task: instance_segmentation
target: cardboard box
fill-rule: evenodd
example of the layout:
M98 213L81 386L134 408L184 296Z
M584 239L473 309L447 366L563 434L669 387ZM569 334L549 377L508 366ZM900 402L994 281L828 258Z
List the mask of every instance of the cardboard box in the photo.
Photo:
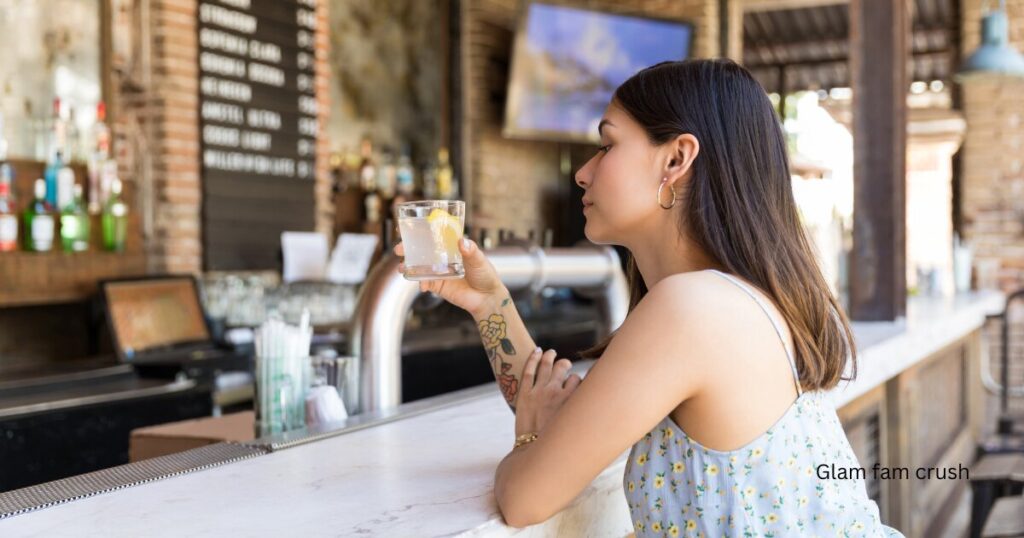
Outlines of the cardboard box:
M129 461L133 462L179 452L225 441L243 442L254 440L254 411L246 411L217 417L208 417L139 428L132 431L130 436Z

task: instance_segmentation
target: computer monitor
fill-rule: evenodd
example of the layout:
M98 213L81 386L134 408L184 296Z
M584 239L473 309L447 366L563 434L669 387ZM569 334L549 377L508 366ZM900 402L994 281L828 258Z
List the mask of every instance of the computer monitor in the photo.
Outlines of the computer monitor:
M203 314L195 279L190 276L169 276L127 280L106 281L101 284L106 302L107 316L117 355L123 361L131 362L137 359L144 359L147 352L172 349L179 345L211 342L210 332Z

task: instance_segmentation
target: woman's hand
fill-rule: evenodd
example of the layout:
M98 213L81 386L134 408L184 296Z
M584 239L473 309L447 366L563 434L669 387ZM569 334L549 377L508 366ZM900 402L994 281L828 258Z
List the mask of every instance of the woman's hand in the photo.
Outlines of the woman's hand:
M431 292L472 314L476 313L489 306L493 299L507 297L508 293L493 266L475 243L467 238L459 240L459 248L462 258L466 277L458 279L441 279L420 281L420 290ZM400 243L394 247L394 253L399 256L404 256L404 245ZM405 267L403 262L399 267L399 271L404 273Z
M556 354L555 350L548 350L542 354L540 348L536 348L527 361L523 372L522 385L516 401L516 436L528 433L540 433L582 381L578 374L567 375L572 365L568 359L555 360Z

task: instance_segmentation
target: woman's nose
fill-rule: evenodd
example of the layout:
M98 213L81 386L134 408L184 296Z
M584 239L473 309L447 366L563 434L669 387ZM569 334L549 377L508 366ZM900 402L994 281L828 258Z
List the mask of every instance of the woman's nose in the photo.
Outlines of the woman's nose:
M590 174L589 170L590 166L590 161L589 161L575 173L574 178L577 185L582 188L586 189L589 183L590 178Z

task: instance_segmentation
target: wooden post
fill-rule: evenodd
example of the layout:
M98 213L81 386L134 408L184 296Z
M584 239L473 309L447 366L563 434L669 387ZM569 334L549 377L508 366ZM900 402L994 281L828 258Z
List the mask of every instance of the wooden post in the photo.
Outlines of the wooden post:
M905 314L906 306L905 206L906 98L908 87L908 44L909 24L908 3L904 0L852 0L850 4L850 68L853 90L854 196L853 250L850 259L850 313L853 320L864 321L893 320Z

